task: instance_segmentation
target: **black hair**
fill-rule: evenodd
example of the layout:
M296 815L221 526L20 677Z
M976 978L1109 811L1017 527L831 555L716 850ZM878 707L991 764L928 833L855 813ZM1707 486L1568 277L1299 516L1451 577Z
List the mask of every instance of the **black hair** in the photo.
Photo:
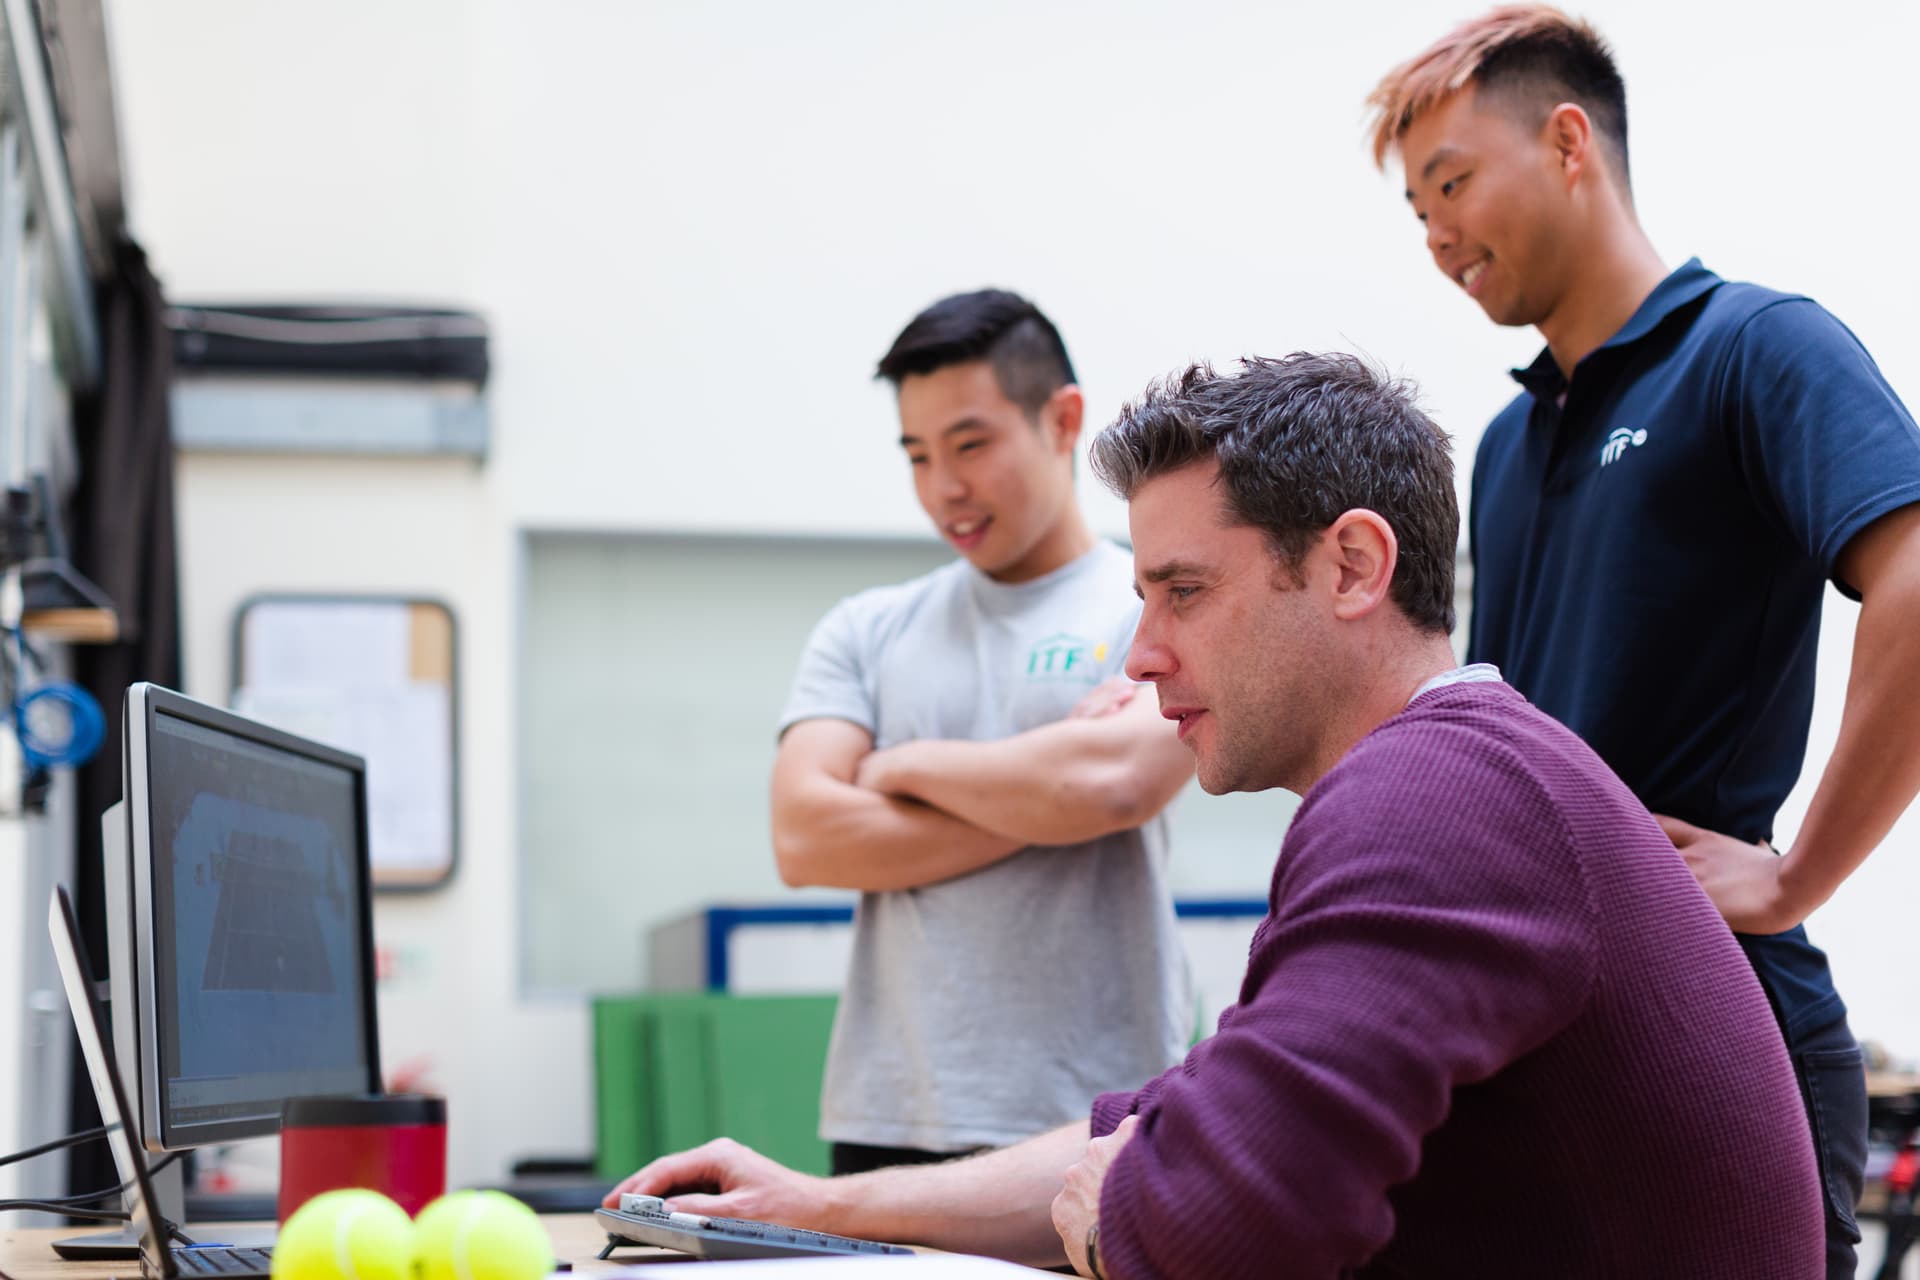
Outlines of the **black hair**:
M875 375L898 387L905 377L928 374L957 364L984 361L991 365L1001 392L1033 418L1057 389L1077 381L1064 344L1055 326L1036 306L1016 293L995 288L947 296L923 310L903 329L878 364Z
M1629 179L1626 87L1606 40L1584 22L1548 26L1495 47L1484 58L1473 77L1483 99L1493 99L1536 118L1534 123L1543 123L1549 111L1562 102L1572 102L1586 111L1597 132L1617 150L1619 175Z

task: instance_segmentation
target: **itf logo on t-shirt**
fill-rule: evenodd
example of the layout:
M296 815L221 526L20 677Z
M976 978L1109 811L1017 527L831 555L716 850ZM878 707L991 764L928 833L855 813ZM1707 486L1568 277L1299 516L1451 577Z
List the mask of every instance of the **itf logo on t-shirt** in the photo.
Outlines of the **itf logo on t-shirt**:
M1050 681L1070 681L1097 684L1108 648L1105 643L1095 643L1085 638L1066 633L1056 633L1036 642L1027 656L1025 671L1029 682Z
M1646 444L1648 434L1645 429L1632 429L1621 427L1613 430L1602 448L1600 462L1603 468L1620 459L1629 447L1637 447Z

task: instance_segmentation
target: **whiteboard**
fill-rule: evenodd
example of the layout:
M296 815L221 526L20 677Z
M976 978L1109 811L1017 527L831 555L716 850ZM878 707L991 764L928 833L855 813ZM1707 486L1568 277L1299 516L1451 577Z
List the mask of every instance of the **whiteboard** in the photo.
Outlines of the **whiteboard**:
M718 902L843 903L847 895L785 889L771 848L769 787L777 724L810 630L841 597L877 584L899 582L952 561L953 552L936 540L794 538L532 531L526 532L518 741L521 972L524 990L543 994L630 990L646 982L646 938L658 924ZM1264 898L1296 796L1281 790L1212 798L1192 784L1170 811L1169 883L1177 898Z
M443 602L402 597L362 595L257 595L243 602L235 614L232 707L243 715L360 755L367 761L368 829L374 887L426 889L444 883L454 871L458 844L455 632L452 612Z

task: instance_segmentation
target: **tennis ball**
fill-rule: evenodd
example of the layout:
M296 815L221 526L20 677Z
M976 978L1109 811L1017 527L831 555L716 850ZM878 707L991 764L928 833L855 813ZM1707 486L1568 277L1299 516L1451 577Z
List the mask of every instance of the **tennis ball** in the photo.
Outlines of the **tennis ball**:
M410 1280L413 1255L413 1227L404 1210L380 1192L363 1189L337 1189L312 1197L293 1214L279 1232L271 1256L271 1280Z
M453 1192L423 1207L415 1221L415 1280L539 1280L554 1268L554 1252L545 1228L529 1207L503 1192L490 1190Z

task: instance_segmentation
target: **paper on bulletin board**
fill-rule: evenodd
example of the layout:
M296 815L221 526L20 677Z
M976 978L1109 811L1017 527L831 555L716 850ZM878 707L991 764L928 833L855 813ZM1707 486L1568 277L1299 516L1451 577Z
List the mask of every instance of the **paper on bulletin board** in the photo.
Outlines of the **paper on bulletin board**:
M239 713L363 756L367 763L369 849L376 884L429 884L445 877L454 858L454 749L452 723L451 633L444 610L409 601L266 599L250 601L241 617L238 683L232 703ZM423 620L445 647L421 644Z

